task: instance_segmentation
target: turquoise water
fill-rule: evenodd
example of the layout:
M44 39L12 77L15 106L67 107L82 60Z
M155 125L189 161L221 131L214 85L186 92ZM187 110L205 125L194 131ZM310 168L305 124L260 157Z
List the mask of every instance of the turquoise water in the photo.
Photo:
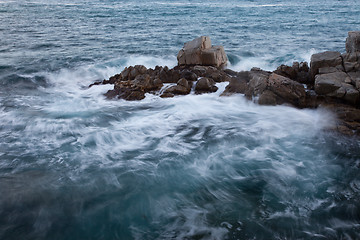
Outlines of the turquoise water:
M243 96L219 97L227 83L220 83L218 92L204 95L188 95L166 100L152 94L138 102L108 101L103 95L112 86L85 87L94 81L108 78L130 65L143 64L148 67L159 65L175 66L177 53L183 43L201 35L210 35L213 43L223 45L229 57L229 69L248 70L253 66L273 71L279 64L290 64L294 61L308 61L312 53L327 50L345 51L345 40L348 31L360 29L360 4L356 1L227 1L155 1L18 1L0 1L0 239L360 239L360 140L334 134L327 130L336 120L332 114L322 109L312 110L299 110L284 106L259 106L247 101Z

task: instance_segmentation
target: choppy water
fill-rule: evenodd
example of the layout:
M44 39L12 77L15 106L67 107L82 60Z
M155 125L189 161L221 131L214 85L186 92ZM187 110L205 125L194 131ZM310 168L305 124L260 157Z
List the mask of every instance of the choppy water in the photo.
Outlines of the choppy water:
M177 52L184 43L200 35L210 35L214 44L223 44L230 60L230 69L243 70L256 66L271 70L283 63L308 60L312 53L324 50L344 51L346 32L360 29L360 4L356 1L233 1L223 3L219 1L89 1L19 1L0 1L0 239L360 239L360 140L335 135L325 129L337 119L325 110L300 110L284 106L269 107L256 105L245 100L243 96L219 97L226 84L220 84L218 92L205 95L191 95L165 100L151 94L139 102L109 101L102 95L112 86L98 86L87 89L88 84L119 72L126 66L137 64L175 66Z

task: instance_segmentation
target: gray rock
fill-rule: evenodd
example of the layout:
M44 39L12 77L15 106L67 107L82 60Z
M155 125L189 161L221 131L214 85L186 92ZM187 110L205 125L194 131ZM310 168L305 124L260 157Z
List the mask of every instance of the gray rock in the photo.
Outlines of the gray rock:
M311 56L310 71L310 77L312 81L314 81L317 74L319 74L319 69L321 68L330 67L334 67L342 71L344 70L342 66L342 57L340 53L339 52L331 51L328 51L320 53L314 54Z
M351 82L351 78L347 74L343 72L336 72L332 73L317 75L315 81L315 90L317 94L335 98L342 99L352 104L357 104L359 97L359 91L355 89L353 85L348 83Z
M352 32L348 32L348 36L346 40L346 51L347 53L360 52L360 31L350 31Z
M350 52L352 53L348 53L341 55L343 56L343 60L344 68L346 72L359 71L360 71L360 52Z

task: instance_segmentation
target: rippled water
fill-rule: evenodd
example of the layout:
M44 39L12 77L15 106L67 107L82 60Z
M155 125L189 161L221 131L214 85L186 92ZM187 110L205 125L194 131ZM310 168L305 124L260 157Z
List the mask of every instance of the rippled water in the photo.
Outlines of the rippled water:
M35 1L0 1L0 239L360 239L360 225L360 140L334 134L326 129L337 120L332 114L323 110L300 110L284 106L259 106L248 101L242 96L218 97L227 84L221 83L216 93L201 95L191 95L165 99L149 94L143 101L131 102L106 100L103 95L112 86L85 87L96 80L103 79L121 71L126 65L143 64L150 68L159 65L176 66L176 54L185 42L200 35L210 35L214 44L223 44L230 60L229 68L242 70L257 66L271 71L282 63L307 60L313 52L325 50L344 51L346 32L360 28L360 6L357 1L264 1L196 2L182 1L42 1Z

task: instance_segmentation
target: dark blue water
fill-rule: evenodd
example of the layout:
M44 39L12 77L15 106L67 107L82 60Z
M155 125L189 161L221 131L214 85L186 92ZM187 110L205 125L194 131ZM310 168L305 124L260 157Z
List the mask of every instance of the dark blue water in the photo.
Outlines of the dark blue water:
M166 100L150 94L141 102L107 101L103 95L112 86L85 87L94 81L105 79L130 65L143 64L148 67L159 65L175 66L177 53L183 43L201 35L210 35L213 43L223 45L229 57L229 69L247 70L254 66L273 71L279 64L290 64L294 61L308 61L312 53L327 50L345 51L346 32L360 29L360 4L356 0L298 1L187 1L117 1L113 0L39 1L0 1L0 239L360 239L360 140L335 134L329 130L336 120L332 114L322 109L312 110L299 110L284 106L269 107L256 105L245 100L243 96L219 97L227 83L219 84L219 92L205 95L189 95Z

